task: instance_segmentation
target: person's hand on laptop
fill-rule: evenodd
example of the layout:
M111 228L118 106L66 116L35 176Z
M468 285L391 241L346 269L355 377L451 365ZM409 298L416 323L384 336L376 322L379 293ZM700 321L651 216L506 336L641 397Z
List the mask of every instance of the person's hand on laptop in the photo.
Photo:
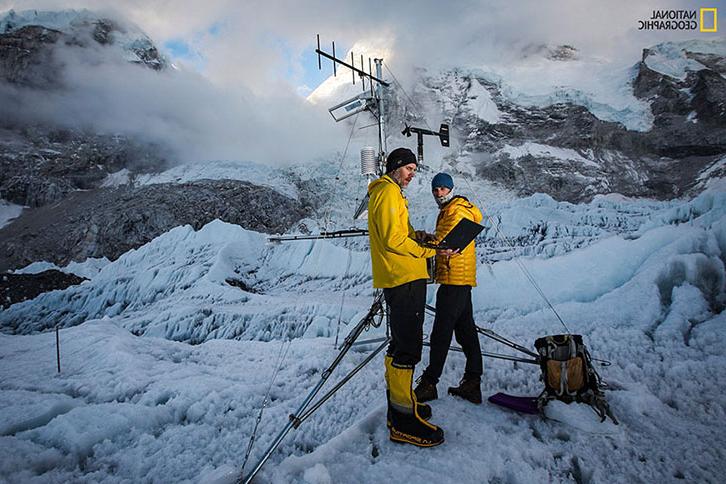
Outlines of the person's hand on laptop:
M434 241L435 239L435 235L433 234L428 233L422 230L417 230L419 231L415 231L416 241L425 243Z

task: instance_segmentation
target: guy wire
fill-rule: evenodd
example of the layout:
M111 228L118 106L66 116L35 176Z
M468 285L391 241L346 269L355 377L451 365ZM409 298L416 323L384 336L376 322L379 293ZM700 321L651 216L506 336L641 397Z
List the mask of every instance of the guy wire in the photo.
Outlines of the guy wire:
M555 315L567 332L567 334L571 334L569 329L566 324L545 294L535 279L520 259L521 258L515 256L514 259L527 279L532 285L540 296L546 303ZM499 226L489 214L485 211L485 218L490 222L498 237L506 243L512 250L516 250L516 248L510 240L500 231ZM484 207L465 175L456 170L462 179L463 178L470 192L474 197L480 207Z
M426 120L421 114L420 109L412 99L390 69L387 64L384 64L387 70L394 80L394 82L401 90L410 104L415 115L422 119L424 123L429 130L431 129Z
M247 450L242 464L241 473L244 469L252 450L258 428L261 421L263 412L266 407L271 389L278 374L282 364L285 358L293 340L289 340L285 352L282 351L285 346L285 341L283 341L278 354L277 363L272 377L259 412L249 441Z
M354 134L358 116L361 113L357 113L354 117L349 136L343 153L340 159L338 170L336 174L336 180L335 187L333 193L333 198L334 200L339 191L340 181L340 174L342 171L343 166L352 138L353 134ZM332 205L329 204L327 211L324 215L323 219L323 223L325 231L329 229L328 225L330 221L330 217L332 212Z
M334 346L337 350L338 344L339 332L345 300L347 292L347 288L344 288L340 307L335 339ZM352 262L352 252L350 249L348 252L348 262L346 266L346 270L344 275L343 280L347 279L350 266Z

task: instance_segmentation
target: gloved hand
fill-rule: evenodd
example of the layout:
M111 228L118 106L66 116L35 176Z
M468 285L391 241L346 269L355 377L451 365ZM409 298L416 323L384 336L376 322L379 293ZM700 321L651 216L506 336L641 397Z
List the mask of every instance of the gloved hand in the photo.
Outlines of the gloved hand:
M416 241L421 242L431 242L435 240L435 235L433 234L428 233L422 230L417 230L419 231L415 231Z

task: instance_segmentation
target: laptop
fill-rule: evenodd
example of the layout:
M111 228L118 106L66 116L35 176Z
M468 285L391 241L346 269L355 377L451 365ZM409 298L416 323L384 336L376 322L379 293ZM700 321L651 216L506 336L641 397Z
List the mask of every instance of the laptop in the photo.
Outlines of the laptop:
M444 250L449 249L463 251L485 227L463 217L458 223L443 239L439 244L423 243L423 246L439 250Z

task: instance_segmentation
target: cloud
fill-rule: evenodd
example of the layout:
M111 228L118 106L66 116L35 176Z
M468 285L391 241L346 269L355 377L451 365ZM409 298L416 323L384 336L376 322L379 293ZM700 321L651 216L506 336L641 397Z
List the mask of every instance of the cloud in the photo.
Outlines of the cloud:
M637 20L648 17L653 9L696 8L687 0L650 0L645 2L586 0L458 1L422 0L417 2L312 0L308 1L158 0L22 0L0 0L0 10L83 8L102 11L114 9L142 28L160 47L169 42L183 42L200 61L172 73L157 73L131 66L112 64L91 68L77 53L66 53L67 85L74 85L65 97L58 93L23 93L32 106L29 112L54 119L91 124L110 130L135 131L176 144L181 158L217 157L291 161L319 156L342 148L341 126L334 125L323 107L306 104L301 98L305 69L317 67L303 65L303 53L313 49L317 32L327 42L334 40L347 45L389 37L394 56L389 67L405 85L411 78L412 67L475 66L506 64L518 58L529 45L574 44L585 55L600 56L622 63L636 63L643 47L663 41L695 36L692 32L637 32ZM723 0L708 5L723 7Z
M178 161L221 159L242 159L276 163L303 162L314 158L327 156L343 147L342 136L327 114L311 107L305 100L293 92L283 89L274 95L254 94L243 82L236 86L230 81L216 84L197 72L182 68L157 72L142 66L128 63L118 46L101 46L92 42L84 47L57 42L53 50L52 61L41 67L58 83L42 88L30 88L0 83L0 103L3 123L43 124L92 130L96 132L130 135L171 147Z
M206 76L216 83L242 83L254 93L278 92L278 86L273 85L280 76L280 65L290 58L296 63L304 50L314 48L315 33L350 46L359 41L373 40L384 32L394 38L398 62L424 64L477 64L507 60L528 44L571 44L589 53L612 56L637 54L646 44L692 36L691 32L637 32L637 20L648 17L653 9L681 8L694 9L693 2L686 0L650 0L643 2L628 0L560 0L556 1L522 0L515 2L504 0L467 0L445 3L438 0L420 0L415 3L396 1L371 0L367 2L331 0L234 1L230 0L127 0L120 2L113 0L22 0L0 0L0 10L11 8L62 8L117 9L143 29L160 45L171 39L186 39L209 60ZM710 3L723 5L723 0Z

